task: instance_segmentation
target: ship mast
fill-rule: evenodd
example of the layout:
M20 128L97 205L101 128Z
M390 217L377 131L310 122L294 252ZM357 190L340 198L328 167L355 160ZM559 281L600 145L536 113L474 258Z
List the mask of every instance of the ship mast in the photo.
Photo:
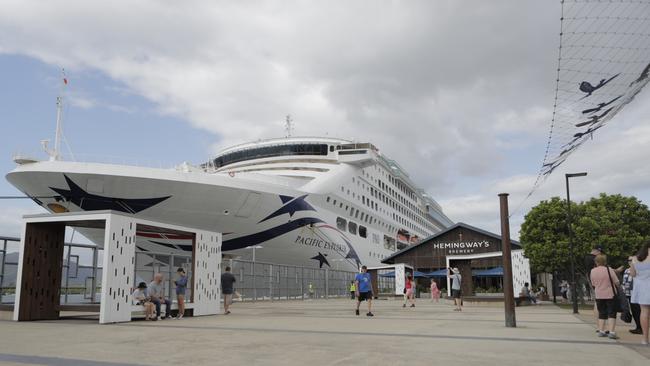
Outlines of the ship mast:
M293 121L290 114L286 116L285 124L286 138L292 137L291 136L291 135L293 127Z
M62 76L62 83L59 95L57 96L56 103L57 108L56 121L56 129L55 134L54 149L50 151L44 146L46 150L50 157L49 160L52 161L56 161L61 159L61 155L60 151L61 149L62 127L62 120L63 98L63 94L64 88L67 84L67 80L64 69L61 70Z

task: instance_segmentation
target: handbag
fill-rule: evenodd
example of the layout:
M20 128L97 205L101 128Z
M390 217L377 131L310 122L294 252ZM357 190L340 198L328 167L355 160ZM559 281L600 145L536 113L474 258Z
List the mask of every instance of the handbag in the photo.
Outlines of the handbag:
M630 306L626 296L622 288L619 284L615 286L611 277L610 267L606 268L608 275L614 294L614 299L616 306L616 310L621 313L621 320L626 323L630 323L632 320L632 316L630 310Z

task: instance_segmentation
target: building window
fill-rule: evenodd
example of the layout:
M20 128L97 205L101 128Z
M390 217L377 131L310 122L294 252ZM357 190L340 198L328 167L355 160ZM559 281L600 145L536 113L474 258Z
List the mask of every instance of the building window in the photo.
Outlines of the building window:
M357 224L353 222L349 222L348 225L348 229L349 233L356 235L357 233Z

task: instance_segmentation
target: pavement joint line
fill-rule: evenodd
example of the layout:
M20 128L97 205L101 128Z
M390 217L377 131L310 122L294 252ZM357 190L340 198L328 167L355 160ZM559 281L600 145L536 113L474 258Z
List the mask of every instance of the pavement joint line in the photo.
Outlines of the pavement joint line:
M162 328L188 329L197 330L217 330L236 331L259 332L265 332L270 333L274 332L283 333L339 335L378 336L379 337L399 337L420 338L461 340L492 341L517 342L538 343L551 343L597 345L620 346L627 343L617 342L580 340L537 338L492 337L468 336L438 335L422 334L396 333L356 332L317 330L285 329L238 327L206 326L201 327L181 325L163 325ZM141 327L150 328L150 325L128 324L116 324L113 326L130 327Z
M34 365L63 366L141 366L141 364L126 363L108 362L77 359L67 358L24 355L0 353L0 361L7 362L21 363Z

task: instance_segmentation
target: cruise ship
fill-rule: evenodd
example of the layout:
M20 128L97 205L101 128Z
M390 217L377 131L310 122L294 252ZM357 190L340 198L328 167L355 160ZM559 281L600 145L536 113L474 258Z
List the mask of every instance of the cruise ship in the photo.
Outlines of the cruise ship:
M223 233L224 256L265 262L356 271L360 265L378 266L383 258L453 224L436 201L415 185L398 163L386 157L373 144L326 137L285 137L252 142L227 148L205 163L198 165L183 164L171 169L149 168L135 166L68 161L55 157L44 161L16 158L17 167L6 176L7 180L35 202L50 212L71 212L109 209L134 214L143 218L219 232ZM184 237L142 232L138 234L137 246L142 251L165 252L191 249L191 241ZM100 242L101 235L87 228L82 234L94 241Z

